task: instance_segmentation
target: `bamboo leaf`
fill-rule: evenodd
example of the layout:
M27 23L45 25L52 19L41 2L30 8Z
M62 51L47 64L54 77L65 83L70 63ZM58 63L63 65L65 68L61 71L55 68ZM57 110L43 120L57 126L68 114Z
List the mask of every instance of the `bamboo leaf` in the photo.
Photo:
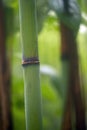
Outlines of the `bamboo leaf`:
M68 27L73 30L74 34L75 33L78 31L81 20L80 8L79 7L77 2L75 1L77 0L69 0L69 7L68 11L69 9L69 14L67 14L65 9L64 6L63 0L56 0L52 1L54 0L49 0L49 4L51 9L55 11L61 22L62 22Z

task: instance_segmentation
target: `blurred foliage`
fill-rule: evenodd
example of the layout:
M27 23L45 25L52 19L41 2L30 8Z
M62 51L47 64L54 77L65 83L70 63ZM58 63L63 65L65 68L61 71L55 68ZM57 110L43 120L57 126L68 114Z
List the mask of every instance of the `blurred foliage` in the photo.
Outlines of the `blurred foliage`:
M49 5L52 10L56 12L56 13L59 18L59 20L71 29L72 29L75 34L78 32L79 26L81 22L81 17L80 10L78 4L76 0L69 0L68 7L68 14L66 11L66 7L65 9L63 0L56 0L52 1L54 0L49 0Z
M87 13L87 7L86 9L87 1L87 0L78 0L79 5L77 4L77 0L70 0L69 3L69 10L68 8L70 15L67 16L66 13L63 12L66 12L64 6L63 0L53 0L55 1L51 0L36 0L37 12L37 18L38 28L38 32L40 32L43 26L44 21L46 18L47 17L48 17L50 11L54 11L56 15L55 14L55 18L57 15L57 19L58 18L68 26L75 32L78 31L79 25L81 21L81 17L80 10L81 7L81 11L85 13ZM14 18L15 16L14 20L15 22L14 21L15 25L15 30L18 31L19 29L19 20L18 5L18 0L3 0L5 6L13 8L15 13ZM87 25L87 21L82 15L82 22L86 25ZM80 9L79 7L80 4ZM66 20L63 20L64 19Z
M4 5L8 7L11 7L17 9L18 7L18 0L3 0Z

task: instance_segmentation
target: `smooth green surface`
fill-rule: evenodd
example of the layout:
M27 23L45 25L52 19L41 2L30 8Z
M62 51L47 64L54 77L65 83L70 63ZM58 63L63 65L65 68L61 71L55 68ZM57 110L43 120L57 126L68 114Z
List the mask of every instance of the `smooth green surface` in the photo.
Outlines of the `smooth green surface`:
M38 56L37 47L37 34L36 19L36 11L35 0L19 0L19 4L20 2L19 6L20 10L19 9L20 13L20 22L21 36L22 48L23 52L23 56L27 58L28 57L33 57Z
M40 87L40 82L39 84L40 79L38 73L39 75L39 66L37 65L30 65L29 67L25 67L24 70L24 74L25 90L25 103L26 119L27 119L26 122L27 130L42 130L42 126L41 111L41 106L42 106L41 102Z
M41 94L40 87L40 82L39 73L40 75L39 69L39 65L33 64L35 65L31 64L33 65L28 65L23 67L24 78L25 98L25 106L26 124L26 130L42 130L42 116L41 107L42 107L41 103L41 99L40 92ZM38 59L37 36L37 30L36 12L36 5L35 0L19 0L19 6L20 14L19 12L20 18L20 26L21 36L22 48L22 52L23 58L28 58L37 57Z

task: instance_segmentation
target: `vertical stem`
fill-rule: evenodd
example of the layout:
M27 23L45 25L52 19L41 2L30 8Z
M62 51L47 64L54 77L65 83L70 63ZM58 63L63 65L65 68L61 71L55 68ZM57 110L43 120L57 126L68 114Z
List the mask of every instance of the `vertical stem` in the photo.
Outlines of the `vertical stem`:
M75 109L76 121L76 129L79 130L77 129L81 130L84 129L84 130L86 129L85 120L85 112L83 100L82 101L80 86L81 86L80 84L79 69L78 61L77 46L75 39L74 35L73 37L73 32L67 27L61 23L61 30L62 34L65 34L61 36L63 37L61 38L65 39L63 40L65 44L65 45L62 46L62 51L66 54L64 54L65 56L63 57L67 57L68 56L70 66L69 69L70 76L69 83L69 90L70 96L67 98L70 98L72 96L73 101ZM68 123L70 119L68 118L68 122L66 122L67 120L65 120L66 123L64 124L67 124ZM70 108L68 103L67 108L68 111L68 108Z
M0 1L0 106L2 114L1 114L0 118L0 122L2 122L0 126L1 128L1 130L6 130L8 124L7 115L7 109L6 94L6 83L5 85L6 79L5 80L6 75L6 37L5 22L5 18L4 9L2 1Z
M75 107L76 123L76 130L79 130L77 129L82 130L82 129L86 130L85 114L85 109L84 102L81 95L81 86L80 81L79 66L78 54L77 49L77 44L73 36L73 34L71 38L70 36L71 41L70 39L70 45L69 49L70 47L70 53L71 51L70 55L71 59L70 60L70 67L71 65L70 70L70 75L71 73L70 78L70 82L72 94L73 99Z
M70 94L72 93L70 93L69 82L70 70L69 55L69 41L68 32L64 25L61 23L60 22L61 36L61 52L62 64L64 64L63 66L65 66L65 71L63 72L64 74L62 75L65 75L64 77L66 80L66 75L67 73L67 83L65 84L64 82L64 87L66 87L66 93L65 91L66 94L64 98L65 100L66 98L64 105L65 105L64 109L65 107L64 114L62 125L62 130L72 130L72 126L71 123L72 125L71 118L71 98ZM67 64L66 67L64 62L68 63Z
M8 122L8 126L6 130L12 130L13 129L13 125L12 112L12 106L11 99L12 101L11 94L11 85L12 87L11 78L11 70L12 68L11 67L12 63L11 65L12 59L12 49L13 43L14 37L13 39L14 27L14 9L10 7L4 7L5 13L5 21L6 35L6 54L7 58L6 56L7 60L7 67L6 82L6 90L7 102L7 106L8 116L7 114Z
M67 101L65 105L64 115L62 125L62 130L72 130L72 126L71 113L71 98L69 93L67 94L69 94L67 98ZM67 124L66 125L66 123L67 123Z
M40 85L39 68L39 64L35 64L33 62L30 66L29 64L23 67L24 80L25 90L25 105L26 123L26 129L29 130L42 130L42 120L41 103L41 98ZM22 44L23 60L35 58L39 59L38 58L38 53L37 36L36 19L36 1L34 0L19 0L19 6L20 16L20 20L21 38Z

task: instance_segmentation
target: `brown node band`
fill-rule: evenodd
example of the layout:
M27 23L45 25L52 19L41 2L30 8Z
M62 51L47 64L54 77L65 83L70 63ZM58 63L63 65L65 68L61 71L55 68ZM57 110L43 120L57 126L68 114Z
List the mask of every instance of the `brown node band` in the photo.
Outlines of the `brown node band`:
M22 62L22 66L25 66L30 65L39 64L40 63L37 57L32 57L30 58L23 58Z

